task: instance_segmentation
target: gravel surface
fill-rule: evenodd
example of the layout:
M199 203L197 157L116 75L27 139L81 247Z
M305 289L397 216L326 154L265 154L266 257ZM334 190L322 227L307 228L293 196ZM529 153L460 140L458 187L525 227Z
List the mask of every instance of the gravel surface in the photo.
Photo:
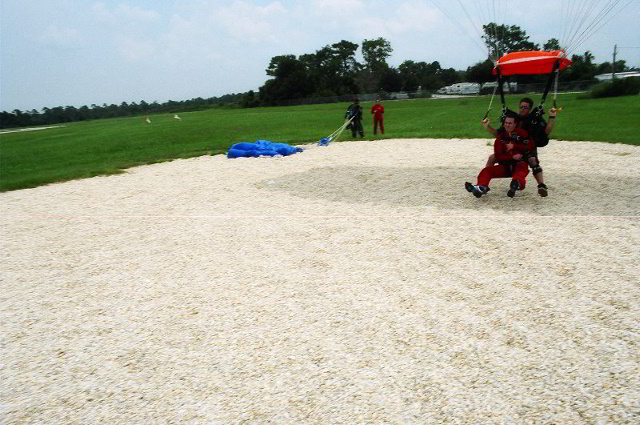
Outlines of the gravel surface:
M228 159L221 154L134 168L121 175L92 178L1 194L0 422L4 424L150 424L255 424L455 423L636 424L640 422L640 271L640 147L619 144L553 141L540 152L550 197L539 198L531 175L527 189L508 199L508 179L495 180L488 195L478 200L464 190L464 181L474 181L491 150L487 140L395 140L334 143L328 147L306 146L304 152L288 157Z

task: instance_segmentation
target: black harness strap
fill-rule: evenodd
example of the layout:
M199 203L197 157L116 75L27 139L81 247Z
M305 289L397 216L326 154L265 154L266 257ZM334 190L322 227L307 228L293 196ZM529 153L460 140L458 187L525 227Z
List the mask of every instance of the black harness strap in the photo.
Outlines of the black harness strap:
M503 78L500 72L500 67L498 66L497 65L496 69L498 88L501 100L502 106L502 113L504 117L504 115L507 109L504 95L503 86Z
M554 63L552 71L549 75L544 91L539 104L537 108L538 112L538 115L541 115L544 104L547 96L555 77L555 75L558 70L561 62L557 59Z

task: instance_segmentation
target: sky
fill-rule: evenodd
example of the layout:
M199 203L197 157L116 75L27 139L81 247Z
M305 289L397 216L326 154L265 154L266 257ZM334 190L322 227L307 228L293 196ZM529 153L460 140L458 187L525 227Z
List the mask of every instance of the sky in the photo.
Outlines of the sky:
M0 110L41 111L42 107L97 105L126 102L182 100L258 90L268 78L265 71L274 56L314 53L325 46L345 40L361 45L362 41L385 37L394 49L388 63L396 67L406 60L431 62L438 61L443 68L464 69L488 57L480 38L481 24L492 21L516 25L526 31L531 41L542 44L553 37L568 43L581 22L591 22L589 13L597 13L599 5L612 2L595 0L539 0L535 1L467 0L373 0L230 0L0 0ZM620 0L617 9L625 9L586 30L594 35L568 53L582 54L589 49L598 63L612 60L614 45L618 46L617 59L625 59L629 66L640 67L640 0Z

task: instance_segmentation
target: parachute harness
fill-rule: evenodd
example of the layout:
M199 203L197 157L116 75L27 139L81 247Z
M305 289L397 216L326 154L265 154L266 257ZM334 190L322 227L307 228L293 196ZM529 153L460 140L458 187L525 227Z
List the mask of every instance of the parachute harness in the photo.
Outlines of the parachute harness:
M549 77L543 94L540 101L539 105L535 108L533 116L532 124L536 125L540 122L544 113L543 107L547 96L552 84L555 79L554 90L554 99L553 103L555 109L556 105L557 89L559 72L560 62L556 60L554 63L552 71Z
M539 104L532 112L533 124L540 122L544 113L543 107L553 82L554 86L553 106L556 108L556 104L559 76L559 71L571 63L566 57L563 51L555 51L551 52L516 52L505 55L500 60L496 61L494 72L497 77L497 87L500 93L502 105L502 111L501 120L502 122L508 109L506 105L503 88L504 80L502 67L507 66L512 67L508 70L507 75L518 74L532 74L549 73L549 75ZM530 63L528 70L523 67L526 63Z

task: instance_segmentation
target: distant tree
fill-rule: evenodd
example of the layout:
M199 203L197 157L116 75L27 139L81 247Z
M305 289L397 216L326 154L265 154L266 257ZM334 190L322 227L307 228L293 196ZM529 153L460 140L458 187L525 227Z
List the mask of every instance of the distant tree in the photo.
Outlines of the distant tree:
M420 82L416 74L412 74L404 75L400 74L402 86L402 90L408 92L413 92L417 91L420 86L421 88Z
M450 85L463 80L462 76L459 73L459 72L452 68L446 68L448 69L443 69L440 74L442 79L443 85L445 86Z
M82 121L89 120L92 118L92 113L88 106L84 105L78 109L78 116L79 116L78 120Z
M613 68L611 62L605 62L598 65L596 69L596 74L609 73L613 72ZM621 72L628 71L629 69L626 64L626 60L619 60L615 62L615 72Z
M271 77L280 78L286 77L296 65L297 60L295 55L279 55L272 58L267 69L266 70L266 74Z
M259 100L254 91L250 89L250 91L244 94L241 105L245 108L250 108L254 107L259 106Z
M356 60L355 54L359 45L343 40L330 46L326 46L312 54L307 54L299 56L299 61L303 63L307 71L309 79L313 84L314 90L314 95L326 95L331 96L352 93L356 92L355 77L360 66Z
M508 53L515 51L528 50L539 50L539 45L529 41L529 36L526 35L526 31L522 30L519 26L513 25L509 26L504 24L498 25L492 22L483 26L484 35L482 35L482 39L489 49L491 58L496 58Z
M402 79L403 90L410 92L415 91L420 85L419 78L422 72L423 65L427 65L423 62L419 62L417 63L411 60L407 60L398 66L398 70Z
M583 55L573 55L571 59L572 64L568 71L564 76L564 80L573 81L589 80L593 79L597 72L597 67L593 61L595 56L590 51L586 51Z
M364 64L358 73L356 81L360 89L365 92L371 92L375 91L379 88L381 79L383 75L390 68L387 63L387 59L391 54L393 50L389 41L381 37L373 40L363 40L361 49L364 60Z
M259 90L259 95L260 101L266 104L277 104L279 101L304 98L313 92L313 81L308 78L307 70L304 64L293 55L283 55L274 57L273 56L266 73L274 78L267 81Z
M403 82L401 74L395 68L389 67L382 74L380 78L378 91L393 92L401 91Z
M362 43L362 53L365 63L365 67L373 73L381 72L389 68L386 61L393 51L390 42L383 38L380 37L374 40L369 40L365 39Z
M341 77L353 77L355 73L358 69L359 65L355 57L356 52L359 46L355 43L350 42L342 39L340 42L331 45L331 56L339 62L339 72Z
M418 89L418 87L425 90L434 90L444 86L441 73L442 71L439 62L435 61L431 63L421 62L416 62L408 60L401 64L398 68L403 80L403 89L406 91L414 91Z
M10 113L5 111L1 111L3 112L0 112L0 128L10 128L17 127L19 126L15 119L16 118L15 114Z
M543 50L549 51L552 50L560 50L561 48L559 42L556 38L550 38L543 46Z
M65 122L69 122L78 121L79 119L79 114L77 109L73 106L66 106L63 113L64 119Z
M492 73L494 65L493 61L488 59L482 62L479 62L472 66L467 68L466 75L466 79L471 82L482 83L495 80L495 78Z

